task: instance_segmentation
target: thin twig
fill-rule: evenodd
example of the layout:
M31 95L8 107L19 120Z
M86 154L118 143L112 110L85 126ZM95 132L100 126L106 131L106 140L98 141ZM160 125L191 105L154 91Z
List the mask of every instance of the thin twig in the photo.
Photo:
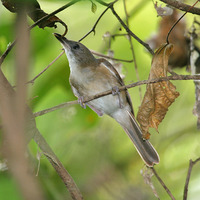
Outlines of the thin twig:
M55 154L43 137L39 131L36 126L35 119L35 117L27 105L27 132L26 138L27 136L27 141L29 141L33 138L39 147L50 162L62 180L66 186L67 189L69 190L70 194L74 200L81 200L83 199L82 194L81 194L79 189L73 179L68 172L64 167ZM9 103L10 98L12 100L15 93L12 87L0 69L0 96L1 94L0 103L0 107L2 101L5 103ZM6 122L7 123L9 128L13 128L12 127L7 119ZM1 111L5 108L5 104L1 107ZM9 108L13 106L12 101L9 107ZM12 140L15 144L17 139L15 140L14 141L12 137ZM6 115L9 113L7 112L4 114ZM14 136L16 135L15 133ZM9 149L11 148L10 146Z
M198 162L200 161L200 158L198 158L194 161L193 162L190 158L188 172L187 174L186 181L184 189L184 195L183 200L186 200L187 199L188 189L190 179L193 166Z
M38 145L42 152L46 157L52 165L64 183L67 189L68 189L73 200L83 200L83 197L79 189L73 179L65 168L55 154L44 138L40 133L36 127L34 127L34 136L33 138L34 140Z
M79 1L82 1L80 0L74 0L66 4L58 9L47 15L43 17L30 26L29 29L30 30L32 29L39 24L50 17L62 11L72 5ZM8 54L12 49L16 43L17 41L17 39L16 39L10 44L12 45L9 45L5 52L4 52L0 58L0 67L1 65Z
M16 43L16 40L15 40L10 44L9 44L6 50L2 55L0 58L0 68L4 60L9 53L12 49Z
M111 3L110 3L106 9L104 10L95 23L91 30L80 39L79 38L79 42L83 40L85 38L91 33L94 32L95 35L95 30L98 23L103 16L107 11L116 1L115 1Z
M34 81L46 71L51 65L63 55L65 51L63 50L49 65L45 68L37 75L32 79L25 84L34 83Z
M154 174L162 186L171 198L173 200L175 200L175 198L172 194L168 188L157 173L154 167L151 168L151 169Z
M179 75L177 76L173 76L163 77L151 80L146 80L140 81L127 85L119 87L119 91L120 91L132 88L140 85L149 84L165 81L174 80L200 80L200 75ZM34 116L37 117L48 113L71 105L78 104L78 101L70 101L72 102L68 102L60 104L54 107L50 108L34 113ZM85 97L82 102L82 103L86 103L95 99L108 95L112 94L113 91L111 90L107 90L107 91L97 94L91 97Z
M130 46L130 47L132 54L133 60L135 68L135 70L137 81L141 80L140 79L137 65L135 54L134 50L131 36L128 34L128 38ZM128 29L129 27L129 18L126 6L126 0L123 0L124 8L126 18L126 22ZM139 92L140 100L142 103L142 90L140 85L139 87Z
M168 33L166 39L167 44L169 44L169 37L172 31L175 27L186 14L200 1L198 0L191 6L190 7L177 21L176 21L171 28Z
M112 60L124 62L130 63L134 61L132 60L127 60L114 58L100 53L93 50L90 50L93 54L98 56L101 57L106 58Z
M45 20L54 15L60 12L74 4L82 0L74 0L70 2L61 7L49 14L43 17L37 21L32 25L29 27L30 30Z
M42 110L43 111L36 112L34 113L34 117L42 116L43 115L48 113L59 109L64 108L71 105L78 104L78 100L74 101L68 102L66 102L50 108Z
M187 11L193 14L195 14L200 15L200 8L193 7L190 11L189 9L192 7L189 5L185 4L180 1L172 0L159 0L173 7L183 11Z
M27 20L25 13L25 9L22 5L21 12L17 14L16 19L15 27L19 42L16 47L15 56L16 60L15 64L16 70L16 80L19 86L15 93L10 91L11 86L9 84L6 80L1 70L0 71L0 101L1 119L3 126L3 143L3 152L5 157L8 161L8 165L9 169L13 176L20 190L23 199L35 200L36 199L40 200L44 199L43 194L36 179L31 173L27 173L30 168L29 163L24 154L26 150L26 139L25 135L26 121L25 112L26 114L26 107L25 103L26 99L26 94L25 81L27 77L29 64L29 46L30 42L29 33L27 30L28 25Z
M141 44L153 55L154 55L154 52L148 44L144 42L130 30L119 16L114 9L113 4L110 8L115 16L121 24L125 29L129 35L133 37L135 39Z
M200 80L200 75L177 75L179 76L175 76L161 77L156 79L148 80L139 81L131 84L119 87L119 91L125 90L130 88L135 87L140 85L149 84L165 81L174 80ZM83 103L86 103L90 101L101 97L104 96L111 94L112 94L112 90L108 90L108 91L103 92L95 95L91 97L89 97L86 99L84 99Z
M140 171L140 172L144 179L144 182L148 185L149 185L152 190L155 197L159 200L160 200L160 198L157 192L152 179L153 175L154 175L150 167L147 167L145 164L144 166Z
M110 8L112 12L118 20L120 23L124 28L130 36L131 36L135 39L141 44L153 55L154 55L154 52L148 44L144 42L130 30L119 16L116 12L114 8L114 3L115 3L118 1L116 1L113 3L109 4L106 3L101 0L95 0L98 2L102 5L107 6L107 8Z

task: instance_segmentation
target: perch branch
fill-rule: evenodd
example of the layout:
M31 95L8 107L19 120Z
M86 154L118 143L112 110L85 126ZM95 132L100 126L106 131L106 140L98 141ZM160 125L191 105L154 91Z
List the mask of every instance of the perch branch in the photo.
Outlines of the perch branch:
M64 108L71 105L78 104L78 103L77 99L76 101L66 102L50 108L49 109L45 109L41 111L37 112L34 113L34 117L37 117L48 113L59 109Z
M119 91L125 90L130 88L145 84L150 84L164 81L175 80L200 80L200 75L177 75L179 76L174 76L162 77L157 79L149 80L137 81L139 82L134 83L124 86L119 87ZM112 90L108 90L108 91L103 92L99 94L97 94L92 97L90 97L86 99L84 99L83 103L86 103L90 101L101 97L104 96L111 94L112 94Z
M179 76L175 76L161 77L156 79L150 80L146 80L140 81L123 86L119 87L119 91L122 91L134 87L146 84L151 84L164 81L175 80L200 80L200 75L177 75ZM34 113L34 116L37 117L48 113L71 105L78 104L78 101L73 101L69 102L66 102L58 105L54 107L50 108ZM112 94L112 90L107 90L107 91L97 94L91 97L86 98L81 102L86 103L95 99L108 95Z

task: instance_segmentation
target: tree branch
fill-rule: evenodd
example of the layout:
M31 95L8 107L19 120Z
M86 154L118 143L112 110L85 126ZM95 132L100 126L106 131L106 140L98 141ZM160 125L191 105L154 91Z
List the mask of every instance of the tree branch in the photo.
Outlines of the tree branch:
M162 186L171 198L173 200L175 200L175 198L172 194L168 188L157 173L154 167L151 168L151 169L154 174Z
M183 200L186 200L187 199L188 189L190 179L193 166L198 162L200 161L200 158L198 158L194 161L193 162L190 158L188 172L187 174L186 181L184 189L184 195Z
M66 186L74 200L82 200L83 198L79 190L74 181L70 175L59 160L48 144L40 133L36 126L35 117L31 111L27 106L27 141L31 140L32 137L52 165ZM3 74L1 70L0 71L0 99L1 111L1 115L3 109L1 109L7 107L1 103L2 101L5 103L9 102L8 98L9 99L13 99L14 91L13 89ZM7 120L5 121L8 123L8 127L11 127L9 121ZM7 116L8 111L4 112L5 116ZM10 107L12 107L12 101ZM12 141L14 141L15 142L16 141L12 139Z
M79 1L82 1L80 0L74 0L66 4L58 9L47 15L43 17L30 26L29 29L30 30L34 28L36 26L50 17L62 11L72 5ZM5 52L4 52L0 58L0 68L4 60L8 54L12 49L16 43L17 41L17 39L16 39L10 44L12 45L9 45ZM66 34L66 30L65 33L62 35Z
M40 133L38 129L35 126L34 131L34 138L33 136L34 141L38 144L39 148L41 149L43 154L44 154L56 171L64 183L67 189L68 189L73 200L83 200L83 197L79 189L73 179L65 168L55 154L48 144L44 138Z
M131 63L134 61L132 60L127 60L115 58L102 54L93 50L89 50L93 53L92 54L96 55L100 57L106 58L112 60L124 62Z
M120 23L124 28L130 36L131 36L135 39L141 44L153 55L154 55L154 52L147 43L144 42L130 30L116 12L114 8L114 3L118 1L117 0L112 3L109 4L104 2L101 0L95 0L99 3L104 6L107 6L108 9L109 7L116 18L117 18Z
M183 3L181 1L171 0L159 0L171 6L180 10L189 12L190 13L200 15L200 8L196 8L196 7L191 8L191 6Z
M95 30L98 23L103 16L106 12L116 1L113 2L107 5L107 7L102 13L99 17L90 31L80 39L79 38L79 42L83 40L85 38L91 33L94 32L95 35Z
M2 55L0 58L0 68L2 64L5 59L16 43L16 40L14 41L10 44L8 46L6 50Z
M46 67L37 75L32 79L25 84L33 83L31 84L33 84L35 80L45 72L52 64L62 56L65 52L64 49L50 64Z
M200 75L174 75L176 76L161 77L156 79L150 80L146 80L140 81L127 85L119 87L119 91L122 91L134 87L146 84L151 84L164 81L175 80L200 80ZM50 108L34 113L34 116L37 117L48 113L71 105L78 104L78 103L77 99L76 101L66 102L58 105L54 107ZM86 103L95 99L108 95L112 94L112 90L107 90L107 91L97 94L91 97L85 97L82 102L82 103Z
M25 80L27 76L29 61L29 34L27 30L27 20L25 14L24 7L21 11L17 16L16 21L16 30L19 40L17 47L16 54L16 69L18 88L15 94L9 83L8 83L1 70L0 71L0 113L3 126L3 150L4 155L8 162L9 169L17 183L21 193L24 199L36 200L34 199L42 200L43 196L42 192L35 177L31 173L27 173L30 169L29 165L28 160L25 156L26 146L25 127L26 121L26 105L25 107L26 95ZM32 136L32 133L29 134Z
M67 102L66 102L50 108L42 110L43 111L39 111L34 113L34 117L36 117L41 116L50 112L52 112L59 109L64 108L71 105L78 104L78 100L75 101Z
M146 80L140 81L127 85L119 87L119 91L125 90L130 88L145 84L150 84L164 81L175 80L200 80L200 75L177 75L179 76L175 76L161 77L156 79L150 80ZM112 94L112 90L109 90L102 93L98 94L97 94L92 97L90 97L86 99L84 99L83 103L86 103L90 101L101 97L104 96L111 94Z
M135 52L134 50L131 36L128 34L128 38L130 46L130 47L132 54L134 65L136 75L137 79L138 82L140 79L139 75L138 68L136 60ZM128 29L129 27L129 16L127 11L126 0L123 0L124 8L126 18L126 22ZM142 90L140 86L139 85L139 90L140 100L142 103Z
M154 55L154 52L147 43L144 42L130 30L119 16L114 9L113 4L110 8L115 16L127 32L127 33L135 39L141 44L153 55Z
M60 12L74 4L82 0L72 0L72 1L59 8L51 13L43 17L37 21L32 25L31 25L29 29L30 29L30 30L36 26L50 17Z

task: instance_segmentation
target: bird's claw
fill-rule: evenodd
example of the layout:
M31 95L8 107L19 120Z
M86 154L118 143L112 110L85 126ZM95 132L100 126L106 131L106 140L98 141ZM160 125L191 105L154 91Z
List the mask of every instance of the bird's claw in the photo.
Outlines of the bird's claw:
M116 86L115 85L112 89L112 94L113 96L121 94L120 93L119 88Z
M84 99L82 96L78 98L78 102L82 108L86 109L86 105L87 104L83 103Z
M117 95L118 97L119 103L119 107L122 109L123 108L120 96L120 91L118 87L116 86L115 85L112 89L112 94L113 96Z

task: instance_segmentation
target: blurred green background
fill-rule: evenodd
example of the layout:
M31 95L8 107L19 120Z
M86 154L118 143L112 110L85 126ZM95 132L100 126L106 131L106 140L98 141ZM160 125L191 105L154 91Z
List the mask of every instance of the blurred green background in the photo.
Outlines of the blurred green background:
M79 105L75 105L52 112L36 118L37 126L40 131L61 161L74 179L83 194L84 198L88 200L136 200L156 199L149 185L145 183L141 172L147 170L131 142L120 126L112 119L107 116L99 117L88 108L83 110ZM183 191L190 159L196 159L200 154L200 133L196 127L197 119L192 112L195 101L195 93L193 81L173 81L180 95L169 109L168 113L159 127L159 134L152 129L151 141L160 155L160 163L155 168L176 199L182 199ZM76 99L73 94L69 85L69 70L67 58L64 54L60 59L53 64L42 76L37 79L33 85L28 86L29 93L28 100L33 112L48 108L58 104ZM40 29L36 26L31 32L31 54L29 79L31 79L43 69L61 52L61 46L52 33L63 33L64 29L59 23L56 30L50 28ZM67 37L72 40L78 40L89 31L105 8L96 2L97 8L95 14L91 10L91 1L81 1L56 15L68 25L69 30ZM157 16L152 1L148 0L133 1L129 0L127 4L131 30L143 40L147 40L152 33L156 32L161 18ZM41 157L38 179L48 199L62 200L71 198L64 185L46 158ZM100 21L96 28L96 34L91 34L81 42L89 48L106 54L108 49L107 41L101 38L108 31L112 34L125 33L124 28L120 32L121 25L109 10ZM8 43L13 41L15 37L15 30L14 25L16 15L8 11L1 4L0 9L0 54L4 52ZM21 200L17 185L7 170L0 172L0 199L7 200ZM148 79L152 57L137 41L133 40L134 47L140 80ZM132 59L129 43L127 37L118 37L112 40L111 48L114 52L114 57L128 60ZM200 168L199 163L193 168L189 189L189 199L199 199L200 193ZM3 71L12 85L14 85L15 69L15 49L13 49L3 64ZM125 76L125 83L129 84L137 81L133 63L123 63L123 72ZM68 2L51 0L47 1L39 0L40 6L45 12L49 13ZM36 174L38 165L37 154L40 150L33 140L28 147L32 156L32 171ZM132 100L135 113L137 113L140 102L139 88L135 87L129 90ZM151 179L161 200L170 199L155 177ZM115 3L115 9L121 17L125 20L123 1ZM187 27L191 27L194 15L186 14ZM187 74L185 68L174 70L179 74ZM0 165L4 162L4 157L0 156ZM142 94L144 94L146 86L142 86ZM194 1L188 1L191 5ZM30 19L30 24L34 23Z

